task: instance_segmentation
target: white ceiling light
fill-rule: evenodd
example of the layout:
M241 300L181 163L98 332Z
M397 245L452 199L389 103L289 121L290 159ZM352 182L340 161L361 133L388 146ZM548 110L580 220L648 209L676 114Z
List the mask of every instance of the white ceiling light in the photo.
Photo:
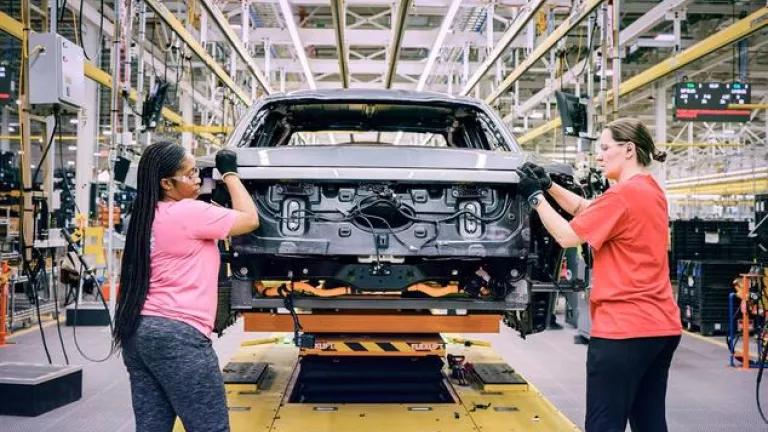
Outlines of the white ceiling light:
M78 119L74 118L73 118L69 120L69 123L72 124L78 124Z
M67 161L67 165L72 166L76 165L75 164L75 162L70 160L71 161Z
M77 147L75 146L68 146L68 150L71 151L76 151L77 149Z

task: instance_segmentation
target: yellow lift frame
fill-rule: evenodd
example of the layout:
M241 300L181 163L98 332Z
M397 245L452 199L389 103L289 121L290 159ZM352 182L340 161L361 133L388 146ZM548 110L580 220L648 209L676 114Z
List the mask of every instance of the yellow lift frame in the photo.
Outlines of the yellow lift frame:
M495 353L489 343L434 333L426 333L441 325L461 333L499 332L500 315L437 316L433 315L367 315L363 312L356 314L300 315L304 331L317 335L314 348L299 349L293 345L289 331L290 318L268 313L246 313L244 322L246 331L281 331L268 339L245 341L226 367L225 372L252 365L269 365L254 382L237 383L227 379L226 390L232 431L306 432L337 431L415 431L519 432L526 431L579 431L578 427L545 398L534 386L518 374ZM465 385L452 378L449 367L443 367L443 381L453 398L454 403L293 403L288 400L300 369L301 359L306 356L411 356L415 357L436 356L445 359L449 356L462 356L469 364L494 367L515 377L508 383L486 382L470 374ZM361 324L371 332L345 335L337 330L353 328L351 322ZM398 333L393 334L391 325L399 320ZM178 421L174 431L184 431Z

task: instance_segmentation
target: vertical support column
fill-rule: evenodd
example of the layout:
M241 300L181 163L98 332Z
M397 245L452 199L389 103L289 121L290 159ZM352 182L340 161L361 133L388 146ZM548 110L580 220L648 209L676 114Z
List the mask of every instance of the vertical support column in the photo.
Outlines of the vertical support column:
M182 117L184 123L190 125L194 123L194 110L193 99L191 93L183 89L180 84L180 101L179 101ZM181 144L186 150L191 152L193 149L193 133L190 131L185 131L181 133Z
M264 74L268 85L271 81L271 43L269 38L264 38Z
M21 252L26 260L30 260L31 256L33 241L32 193L31 194L32 184L30 163L31 163L30 121L29 112L29 69L28 65L29 53L28 43L30 30L30 0L21 0L21 13L23 26L21 68L24 79L20 86L19 126L21 131L21 142L20 161L21 183L25 192L22 194L20 214L23 225L21 236L23 243L23 248Z
M612 29L611 37L612 45L612 64L613 68L612 85L612 102L611 119L615 119L618 115L619 93L619 88L621 80L621 57L619 35L621 21L620 8L620 0L613 0L611 6L612 16L610 28Z
M9 110L7 106L3 106L1 110L0 117L0 133L3 137L0 141L0 152L6 152L10 150L10 142L8 138L4 138L10 134L10 128L9 124L10 120Z
M661 82L657 82L655 86L655 137L654 141L657 146L661 146L667 142L667 95L666 88ZM665 185L666 179L666 172L665 165L658 163L654 164L653 174L659 182L662 187Z
M286 72L284 67L280 69L280 91L281 93L285 93L286 89Z
M248 47L250 30L249 13L249 0L241 0L241 40L244 46Z
M84 103L79 116L77 126L77 139L75 185L75 202L82 213L88 217L90 210L90 189L94 174L94 170L99 167L93 154L98 151L99 98L99 85L93 80L85 79ZM98 28L89 22L84 20L83 43L87 52L95 54L92 62L98 65L101 55L101 49L98 36Z
M115 189L113 161L116 160L119 142L119 136L123 131L120 127L120 93L122 84L121 79L123 75L121 57L123 53L122 30L123 24L121 20L125 0L115 0L114 5L114 32L111 51L112 61L112 88L110 110L111 139L108 162L109 179L108 188L108 226L107 249L107 272L109 279L110 291L115 292L116 280L114 249L114 199ZM117 296L110 295L109 307L114 317Z
M137 99L135 105L136 112L141 113L143 108L144 90L144 72L145 68L144 57L144 45L146 37L146 24L147 8L146 3L142 2L139 5L139 23L137 65L137 83L136 87L137 95ZM136 141L138 145L142 145L141 136L141 116L134 116L134 128Z
M599 18L601 33L600 69L599 94L599 104L600 108L599 121L600 127L604 126L607 122L608 107L607 106L607 69L608 45L607 41L609 32L611 31L608 25L608 11L607 6L604 2L599 10Z
M462 85L466 85L468 81L469 77L469 62L470 46L468 42L464 46L462 56Z

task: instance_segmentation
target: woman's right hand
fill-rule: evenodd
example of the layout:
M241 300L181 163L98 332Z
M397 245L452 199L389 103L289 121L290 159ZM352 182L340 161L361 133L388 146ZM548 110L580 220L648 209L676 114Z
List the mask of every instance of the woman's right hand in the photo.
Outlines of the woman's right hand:
M237 155L234 151L227 149L222 149L217 152L215 157L215 161L216 167L222 177L222 179L229 174L238 175L238 170Z

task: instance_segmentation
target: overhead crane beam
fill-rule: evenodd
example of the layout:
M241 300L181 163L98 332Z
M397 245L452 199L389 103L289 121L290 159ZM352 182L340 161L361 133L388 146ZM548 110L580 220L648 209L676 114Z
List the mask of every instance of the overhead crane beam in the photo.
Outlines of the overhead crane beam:
M339 67L339 73L343 88L349 88L349 64L347 44L345 39L346 17L346 6L344 0L331 0L331 9L335 35L336 39L337 52Z
M492 104L503 94L528 70L532 67L552 48L595 9L601 4L603 0L589 0L579 7L575 8L571 16L567 18L540 44L510 73L490 95L485 98L485 103Z
M619 37L620 48L632 42L663 20L669 11L682 7L691 2L693 0L665 0L654 7L620 32ZM585 62L590 58L589 57L570 67L568 72L563 75L562 78L555 81L546 86L534 95L518 106L516 112L511 112L503 119L508 122L515 116L529 111L539 104L551 97L553 93L564 85L574 83L577 76L585 67Z
M218 7L214 5L211 0L199 0L202 5L227 39L235 51L247 66L259 86L264 90L266 94L271 94L272 91L264 74L256 64L241 40L233 30L229 24L227 19L222 13Z
M251 99L243 89L238 86L231 76L210 56L195 38L173 14L158 0L143 0L147 5L154 10L158 17L166 23L195 53L206 65L248 108L252 103Z
M411 4L411 0L400 0L394 20L394 24L392 30L392 38L389 46L390 50L387 57L387 66L384 81L384 86L386 89L390 89L396 73L397 63L402 42L403 34L409 9Z
M711 53L746 37L768 26L768 6L767 6L736 22L681 52L671 57L622 82L619 87L618 98L650 83L706 56ZM520 145L528 142L562 125L559 117L558 117L532 130L518 138ZM613 97L613 90L608 90L607 95L608 100Z
M466 97L472 89L478 84L480 80L502 55L532 18L546 2L546 0L533 0L530 4L526 6L524 11L520 11L509 28L505 32L491 52L469 79L465 86L459 94Z

